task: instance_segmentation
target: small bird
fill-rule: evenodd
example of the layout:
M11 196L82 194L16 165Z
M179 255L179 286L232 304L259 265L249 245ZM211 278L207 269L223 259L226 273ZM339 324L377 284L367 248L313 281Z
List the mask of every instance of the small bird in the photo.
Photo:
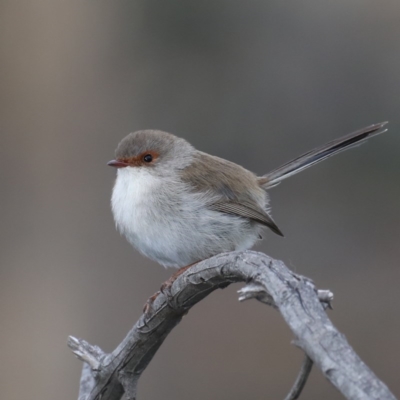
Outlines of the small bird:
M144 255L166 267L186 267L220 253L251 248L260 237L262 229L267 227L277 234L283 236L281 231L271 217L268 205L269 200L266 190L278 184L283 180L335 154L359 144L387 130L382 130L386 121L362 129L310 151L261 177L232 162L197 150L184 139L159 130L143 130L131 133L120 142L116 150L116 158L107 164L117 169L117 176L113 190L111 204L116 226L132 245Z

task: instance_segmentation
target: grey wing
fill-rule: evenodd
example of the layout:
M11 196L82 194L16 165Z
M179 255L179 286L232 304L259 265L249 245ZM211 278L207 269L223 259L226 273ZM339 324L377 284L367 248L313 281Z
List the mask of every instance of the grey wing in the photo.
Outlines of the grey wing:
M193 190L199 192L209 192L215 200L211 203L206 206L212 210L249 219L268 227L277 234L284 236L275 223L260 204L265 195L265 191L259 186L256 176L239 165L230 162L198 151L195 156L195 161L181 172L181 177L184 182L188 183Z
M240 217L247 218L259 223L268 227L275 233L281 236L285 236L283 234L270 216L263 210L255 207L249 204L245 204L229 201L225 202L217 202L210 205L209 208L213 210L239 216Z

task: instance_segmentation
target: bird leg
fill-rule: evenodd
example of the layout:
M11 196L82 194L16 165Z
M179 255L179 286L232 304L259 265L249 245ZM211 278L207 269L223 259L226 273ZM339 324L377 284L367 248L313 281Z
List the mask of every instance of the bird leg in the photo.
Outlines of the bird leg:
M151 314L151 313L153 309L152 305L160 293L164 293L165 290L170 289L175 280L183 273L192 266L198 263L196 262L195 262L179 269L166 281L161 285L160 290L153 294L146 302L143 309L143 313L146 314Z
M183 267L179 268L170 278L161 285L160 290L162 292L163 292L167 289L170 289L175 280L183 273L192 266L196 264L198 262L196 262Z
M159 291L158 291L155 293L150 297L148 299L144 305L143 310L143 312L146 316L152 313L153 309L153 307L152 306L155 300L161 292Z

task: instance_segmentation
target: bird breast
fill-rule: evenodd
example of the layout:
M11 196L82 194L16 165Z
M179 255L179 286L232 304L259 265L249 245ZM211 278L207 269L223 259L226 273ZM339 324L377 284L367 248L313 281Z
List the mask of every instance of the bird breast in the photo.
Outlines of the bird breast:
M242 218L209 209L207 203L212 199L212 195L206 192L197 193L186 183L180 180L178 176L174 178L158 177L146 168L127 167L119 169L112 196L112 209L118 230L125 235L128 241L143 254L165 266L182 267L199 261L225 251L242 250L251 247L258 237L260 229L258 225Z
M180 248L186 244L182 242L182 238L190 237L191 224L189 219L193 217L188 207L193 207L193 202L187 201L188 189L184 183L163 177L158 177L146 168L128 167L119 170L113 191L111 203L115 221L118 229L134 247L148 257L166 266L178 266L187 260L181 260Z
M159 196L157 193L161 184L160 179L155 176L144 168L134 167L127 167L119 170L113 191L111 202L114 217L118 230L126 236L130 242L135 242L135 238L145 237L148 231L151 231L156 221L154 221L155 214L160 213L157 206L156 201Z

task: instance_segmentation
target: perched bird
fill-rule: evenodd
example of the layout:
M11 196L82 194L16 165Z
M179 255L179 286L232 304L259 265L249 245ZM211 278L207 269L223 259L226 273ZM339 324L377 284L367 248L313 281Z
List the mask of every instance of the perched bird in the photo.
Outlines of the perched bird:
M156 130L144 130L131 133L120 142L116 150L116 158L107 164L117 169L117 176L112 195L111 205L117 228L124 234L129 242L144 255L166 267L185 267L220 253L251 248L258 239L263 228L268 227L276 234L284 236L271 217L268 208L268 196L266 190L278 184L283 180L335 154L359 144L370 138L386 131L382 129L386 122L370 126L326 144L307 153L260 177L234 163L197 150L185 140L168 133Z

